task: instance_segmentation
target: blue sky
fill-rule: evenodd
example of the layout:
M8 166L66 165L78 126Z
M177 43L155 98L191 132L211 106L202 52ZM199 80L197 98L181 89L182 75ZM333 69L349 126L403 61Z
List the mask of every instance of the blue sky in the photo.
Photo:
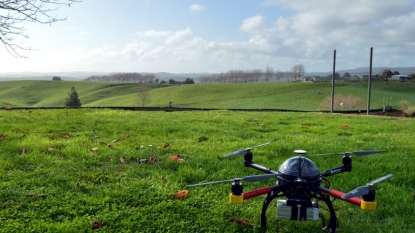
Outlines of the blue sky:
M181 73L204 72L225 72L231 70L265 69L269 66L275 70L288 71L296 64L303 64L307 72L332 70L333 53L336 49L337 59L336 67L338 70L369 66L370 46L374 49L373 67L415 67L415 0L378 1L374 0L351 0L347 1L329 0L210 0L193 1L183 0L178 1L162 0L85 0L70 7L61 6L55 13L60 17L67 17L67 20L48 25L28 23L23 24L30 38L24 40L24 44L31 47L33 51L20 51L26 58L14 58L0 45L0 72L70 72L79 71L102 72L164 72Z

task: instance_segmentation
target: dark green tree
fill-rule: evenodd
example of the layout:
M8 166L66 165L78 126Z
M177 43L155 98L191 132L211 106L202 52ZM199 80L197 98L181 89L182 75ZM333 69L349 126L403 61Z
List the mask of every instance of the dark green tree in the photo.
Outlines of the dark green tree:
M183 83L188 84L194 84L194 80L190 78L186 78L185 82Z
M381 76L382 76L385 82L386 82L390 79L393 74L393 72L391 70L387 69L383 71Z
M66 99L65 106L68 107L81 107L81 103L77 93L75 89L75 87L72 87L70 92L68 93L69 97L67 98Z
M350 79L351 77L351 76L349 72L345 72L342 78L345 79Z
M336 72L334 76L335 81L336 80L339 80L341 76L340 75L340 74ZM334 75L331 74L327 76L324 78L327 80L332 80L332 76Z

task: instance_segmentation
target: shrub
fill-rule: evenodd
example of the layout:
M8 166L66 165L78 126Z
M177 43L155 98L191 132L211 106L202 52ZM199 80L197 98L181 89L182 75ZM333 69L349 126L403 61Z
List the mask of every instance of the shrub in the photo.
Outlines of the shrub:
M354 96L350 95L346 96L339 94L338 94L334 96L334 109L364 109L366 108L365 104L361 98ZM320 105L319 107L322 108L331 108L331 96L327 96Z
M408 107L407 109L403 110L404 115L407 116L413 116L411 117L415 116L415 107Z
M409 106L409 102L405 100L401 100L400 103L400 105L402 109L404 115L407 116L415 116L415 107L411 107Z
M65 106L68 107L81 107L80 99L79 98L77 93L74 86L73 88L72 86L71 90L72 91L68 93L69 97L67 98L66 99Z

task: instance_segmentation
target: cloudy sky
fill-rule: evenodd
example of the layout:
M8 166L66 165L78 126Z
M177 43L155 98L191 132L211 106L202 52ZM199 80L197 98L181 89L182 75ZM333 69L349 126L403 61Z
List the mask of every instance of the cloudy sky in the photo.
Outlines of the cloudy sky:
M20 51L26 58L14 58L0 45L0 72L69 72L76 71L111 72L165 72L180 73L203 72L224 72L234 69L264 69L268 66L275 70L288 71L296 64L304 64L306 72L323 71L331 71L333 63L333 51L336 50L337 60L336 66L338 70L370 66L370 48L373 47L373 67L415 67L415 0L396 0L392 1L362 0L205 0L194 1L184 0L175 1L167 0L85 0L70 7L62 7L54 13L59 17L67 17L67 20L49 25L28 23L23 25L30 37L24 40L24 44L31 47L33 51Z

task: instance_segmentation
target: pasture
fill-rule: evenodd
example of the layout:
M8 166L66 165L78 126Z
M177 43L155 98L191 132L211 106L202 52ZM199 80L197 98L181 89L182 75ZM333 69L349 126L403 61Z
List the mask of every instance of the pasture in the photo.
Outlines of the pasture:
M152 107L167 106L171 100L174 107L209 108L228 109L232 108L279 109L320 111L318 110L330 110L330 106L321 105L331 96L332 87L330 82L312 83L301 83L273 82L267 83L261 82L259 83L227 83L199 84L172 86L151 85L151 89L148 93L148 102L144 105ZM0 106L19 106L23 107L56 106L64 106L65 101L72 86L74 86L83 106L142 106L138 93L141 84L127 83L112 83L61 81L13 81L1 82L0 89ZM375 79L372 84L371 97L371 109L381 109L385 103L396 109L400 108L400 102L405 99L411 106L415 106L415 96L413 92L415 86L414 82L401 83L396 81L390 81L387 85ZM362 103L353 108L361 110L367 108L367 81L357 83L335 83L334 94L346 97L353 97ZM338 102L345 102L344 109L347 110L347 100L338 100L334 108L338 110L342 108Z
M404 118L313 113L297 113L233 112L224 110L200 112L141 112L98 109L64 109L60 110L0 110L0 232L259 232L261 208L264 196L254 198L237 205L229 203L230 183L190 188L185 185L203 182L229 179L262 173L243 166L242 157L222 158L226 153L267 142L271 144L254 150L255 162L277 170L281 163L293 156L296 149L304 149L310 154L371 150L385 150L384 153L359 157L353 156L353 171L329 177L332 188L346 192L384 175L394 174L392 178L376 186L378 206L377 211L365 211L356 206L338 200L333 202L339 222L337 232L414 232L415 226L414 203L414 187L415 177L413 172L415 129L414 118ZM299 222L275 219L275 202L269 209L268 223L270 232L320 232L320 222ZM321 171L341 165L341 156L310 156ZM252 183L244 183L245 191L275 184L275 179ZM233 217L248 220L257 226L245 226L229 221ZM189 191L187 197L180 199L172 198L176 193L185 189ZM84 84L76 89L86 94L88 89L95 89L92 84ZM170 160L171 155L180 155L184 162ZM12 102L19 104L25 102L17 96ZM194 85L171 87L176 90ZM139 159L147 159L148 163L139 163ZM170 87L151 91L166 91ZM148 162L153 158L155 163Z

